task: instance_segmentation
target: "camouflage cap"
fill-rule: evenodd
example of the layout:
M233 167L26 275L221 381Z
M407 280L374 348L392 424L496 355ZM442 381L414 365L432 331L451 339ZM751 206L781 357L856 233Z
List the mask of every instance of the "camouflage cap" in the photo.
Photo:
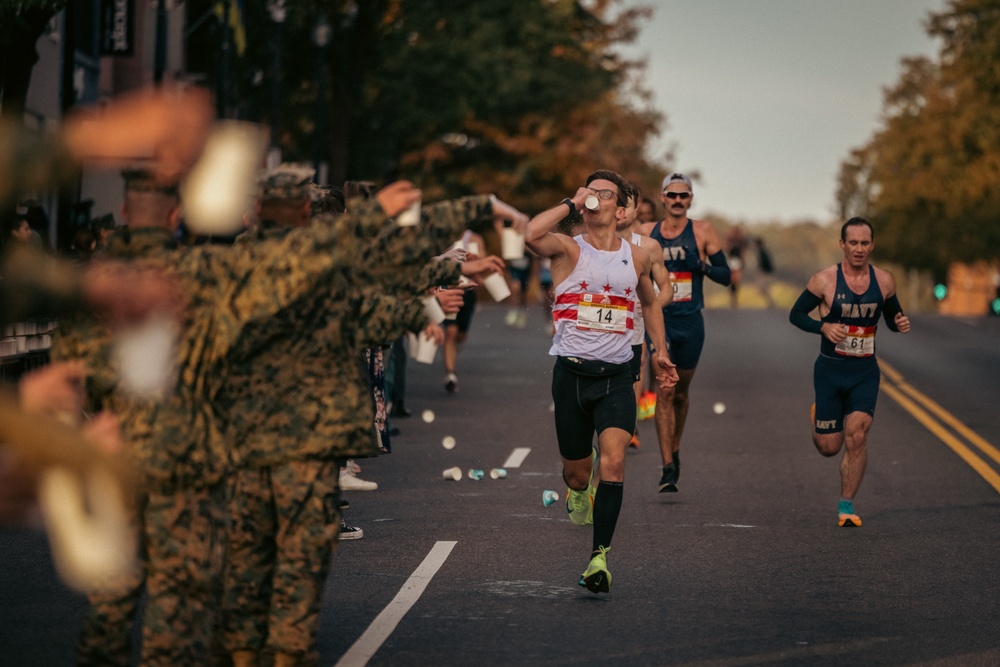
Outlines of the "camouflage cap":
M299 163L283 163L278 166L265 172L259 180L259 196L262 201L272 200L313 200L313 193L315 189L313 181L315 170L311 165Z

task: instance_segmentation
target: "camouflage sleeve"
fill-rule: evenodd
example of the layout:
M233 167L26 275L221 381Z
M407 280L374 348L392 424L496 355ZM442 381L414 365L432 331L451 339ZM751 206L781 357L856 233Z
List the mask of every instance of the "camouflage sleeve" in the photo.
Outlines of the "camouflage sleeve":
M461 264L446 258L445 260L432 260L419 267L378 267L368 273L369 280L388 293L406 292L412 295L418 295L435 286L448 286L457 285L461 276Z
M79 359L85 361L85 410L95 412L105 408L107 400L117 384L116 365L112 363L111 354L110 333L90 316L80 315L60 319L58 326L53 336L50 357L53 362Z
M450 242L459 237L470 226L474 223L491 219L493 214L491 199L490 195L475 195L439 202L423 207L428 219L425 226L442 234Z
M357 343L363 347L369 347L386 344L396 339L406 331L419 331L427 324L422 301L417 296L407 295L391 295L373 287L363 290L359 313L359 319L357 331Z
M440 202L423 208L425 215L421 224L411 227L400 227L394 224L384 227L382 232L365 246L366 265L374 272L390 267L423 265L446 250L472 222L492 215L492 205L489 195L481 195Z
M363 252L364 242L383 231L389 221L376 203L372 203L349 214L345 213L334 218L317 217L310 226L293 230L282 237L244 244L234 248L205 248L204 253L225 252L225 262L204 262L204 270L210 271L219 265L228 275L207 278L206 282L215 289L223 287L231 292L217 295L219 302L227 305L232 319L230 324L235 331L248 322L272 316L297 304L313 303L325 294L321 286L328 282L332 272L363 267L366 258Z
M433 261L429 262L423 267L419 273L420 284L424 287L439 286L450 286L457 285L462 275L461 268L461 264L451 259L445 259L438 261Z

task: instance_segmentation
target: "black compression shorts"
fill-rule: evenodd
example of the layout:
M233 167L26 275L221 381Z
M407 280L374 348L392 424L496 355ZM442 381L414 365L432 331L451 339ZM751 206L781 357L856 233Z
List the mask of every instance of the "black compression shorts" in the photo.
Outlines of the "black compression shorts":
M635 430L636 411L631 368L629 363L618 364L581 360L577 363L564 357L558 357L553 370L552 391L555 408L556 433L561 455L567 460L581 460L591 455L593 436L595 432L599 435L607 428L619 428L630 434Z

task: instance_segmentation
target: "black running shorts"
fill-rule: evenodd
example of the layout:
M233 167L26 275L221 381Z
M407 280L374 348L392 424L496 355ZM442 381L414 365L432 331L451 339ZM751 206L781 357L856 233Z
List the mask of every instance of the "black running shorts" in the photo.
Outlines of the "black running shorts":
M572 358L558 357L553 370L552 391L555 408L556 433L561 455L568 460L579 460L591 456L593 436L595 432L599 435L607 428L619 428L630 434L635 430L636 410L631 368L629 363L617 364L584 360L571 361Z

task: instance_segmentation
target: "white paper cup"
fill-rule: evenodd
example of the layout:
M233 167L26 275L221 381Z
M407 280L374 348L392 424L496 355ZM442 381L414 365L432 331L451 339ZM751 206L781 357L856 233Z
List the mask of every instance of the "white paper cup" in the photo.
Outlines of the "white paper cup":
M495 468L490 470L490 477L495 480L498 479L503 479L507 477L507 470L503 468Z
M399 226L416 226L420 221L421 202L419 200L397 216L396 221Z
M522 258L525 253L525 237L513 228L503 228L501 238L502 258L506 260L513 260Z
M433 296L428 296L423 299L424 307L424 311L429 320L435 324L439 324L446 319L446 315L437 299Z
M507 283L502 274L498 273L493 273L486 278L483 283L492 297L496 302L500 302L510 296L511 292Z
M478 256L481 256L480 252L480 248L478 242L474 241L469 241L467 245L467 249L470 254L474 254Z
M437 346L434 341L421 332L419 336L408 334L411 355L416 362L427 364L432 364L436 354Z
M256 172L263 162L267 143L259 127L251 123L236 121L221 121L216 124L200 158L191 170L182 186L186 227L199 234L232 234L243 229L243 215L251 208Z
M463 472L462 469L456 466L447 469L443 471L443 477L450 480L457 481L461 480L463 476Z

